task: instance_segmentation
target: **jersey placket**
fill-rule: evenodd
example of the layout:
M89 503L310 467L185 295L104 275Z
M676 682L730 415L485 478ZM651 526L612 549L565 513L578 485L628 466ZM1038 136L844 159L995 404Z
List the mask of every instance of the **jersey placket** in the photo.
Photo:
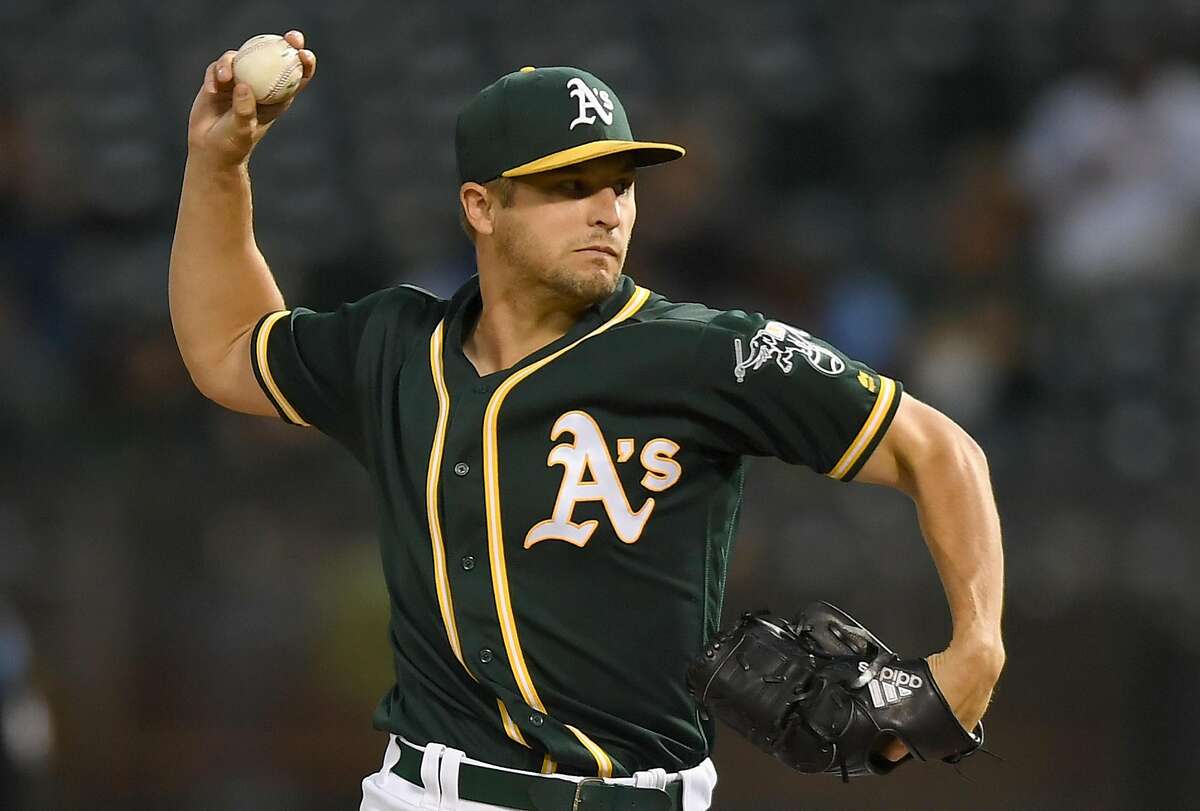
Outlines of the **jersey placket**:
M479 430L487 400L485 384L468 384L451 387L452 404L441 468L441 490L442 512L445 529L444 539L449 577L456 598L463 652L472 670L490 680L504 663L496 660L503 655L503 645L498 633L491 633L495 624L491 601L491 586L488 562L482 478L482 459Z
M448 628L460 660L472 677L487 684L496 694L500 723L509 738L532 750L536 748L522 729L535 730L545 749L567 752L579 744L565 729L558 731L546 725L548 718L542 705L530 706L523 698L518 685L513 682L514 671L508 659L494 601L495 583L489 554L481 445L483 420L493 392L502 381L486 382L464 368L461 357L456 359L452 358L442 367L445 422L438 434L442 437L436 492L442 532L441 547L445 560L447 588ZM546 752L540 769L544 774L557 771L557 762Z
M620 308L599 324L586 324L549 353L514 370L500 383L488 402L483 421L484 488L486 500L488 545L496 609L511 669L521 695L531 712L530 721L541 729L543 738L549 733L567 731L574 740L572 747L581 746L595 762L598 775L605 778L613 775L614 764L610 756L583 731L574 726L555 720L553 724L545 724L549 713L539 694L527 664L520 640L507 574L507 556L500 483L500 418L505 399L516 386L583 342L605 331L636 313L649 300L650 292L636 287ZM520 448L520 437L507 436L507 440Z
M435 376L440 370L448 403L442 457L439 468L439 497L447 573L464 664L477 680L488 682L501 697L496 700L507 737L531 748L528 736L536 737L550 752L580 754L594 762L599 776L612 776L613 764L607 753L581 730L552 718L532 681L519 640L507 579L498 482L497 421L507 393L524 379L586 339L635 314L649 297L649 292L638 287L606 318L587 319L553 346L504 373L480 378L462 353L462 309L450 316L434 335L441 359L431 358ZM547 754L542 771L554 771L556 764ZM519 448L521 439L509 435L506 440Z

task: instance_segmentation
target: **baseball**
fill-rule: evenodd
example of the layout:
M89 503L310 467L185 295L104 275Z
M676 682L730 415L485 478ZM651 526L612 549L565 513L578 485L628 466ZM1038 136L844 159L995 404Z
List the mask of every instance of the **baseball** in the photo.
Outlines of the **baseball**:
M298 52L281 36L273 34L260 34L249 39L241 46L234 58L232 69L236 81L250 86L257 102L264 105L278 104L290 98L298 89L303 73L303 68Z

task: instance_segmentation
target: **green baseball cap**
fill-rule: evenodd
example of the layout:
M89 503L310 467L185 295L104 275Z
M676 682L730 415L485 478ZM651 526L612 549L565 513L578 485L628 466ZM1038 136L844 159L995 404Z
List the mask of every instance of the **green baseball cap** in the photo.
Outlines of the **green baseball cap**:
M527 67L504 76L478 93L459 113L456 130L456 153L460 182L487 182L501 176L515 177L559 168L610 154L631 152L637 167L672 161L684 155L686 150L674 144L636 141L633 136L623 107L613 90L593 75L576 67Z

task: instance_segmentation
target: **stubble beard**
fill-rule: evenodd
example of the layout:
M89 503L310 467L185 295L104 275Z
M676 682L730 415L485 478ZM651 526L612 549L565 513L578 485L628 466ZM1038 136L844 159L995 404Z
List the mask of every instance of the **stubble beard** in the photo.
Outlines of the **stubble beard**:
M543 282L553 293L582 309L601 302L611 296L615 289L618 273L612 275L606 270L590 267L571 267L564 263L550 266L542 275Z
M545 258L539 255L535 241L526 231L506 231L497 241L499 251L506 261L528 285L540 287L548 296L561 301L564 308L581 311L610 297L615 290L623 263L620 259L615 273L589 265L593 260L572 255L570 261L554 261L547 263Z

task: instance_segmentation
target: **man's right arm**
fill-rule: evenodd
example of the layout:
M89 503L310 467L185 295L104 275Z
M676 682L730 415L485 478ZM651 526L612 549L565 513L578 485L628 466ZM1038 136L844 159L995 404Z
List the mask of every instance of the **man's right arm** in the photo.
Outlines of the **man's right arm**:
M189 149L170 264L169 295L172 322L180 352L194 383L205 396L230 409L252 414L273 415L277 412L258 385L251 364L250 341L256 323L267 313L283 309L285 304L268 266L256 244L253 232L251 187L247 165L251 151L277 118L292 102L258 108L246 85L235 85L232 75L232 50L210 65L190 113L188 136ZM304 71L302 90L315 72L315 57L310 51L300 50ZM303 49L303 35L294 31L286 35L293 46Z

